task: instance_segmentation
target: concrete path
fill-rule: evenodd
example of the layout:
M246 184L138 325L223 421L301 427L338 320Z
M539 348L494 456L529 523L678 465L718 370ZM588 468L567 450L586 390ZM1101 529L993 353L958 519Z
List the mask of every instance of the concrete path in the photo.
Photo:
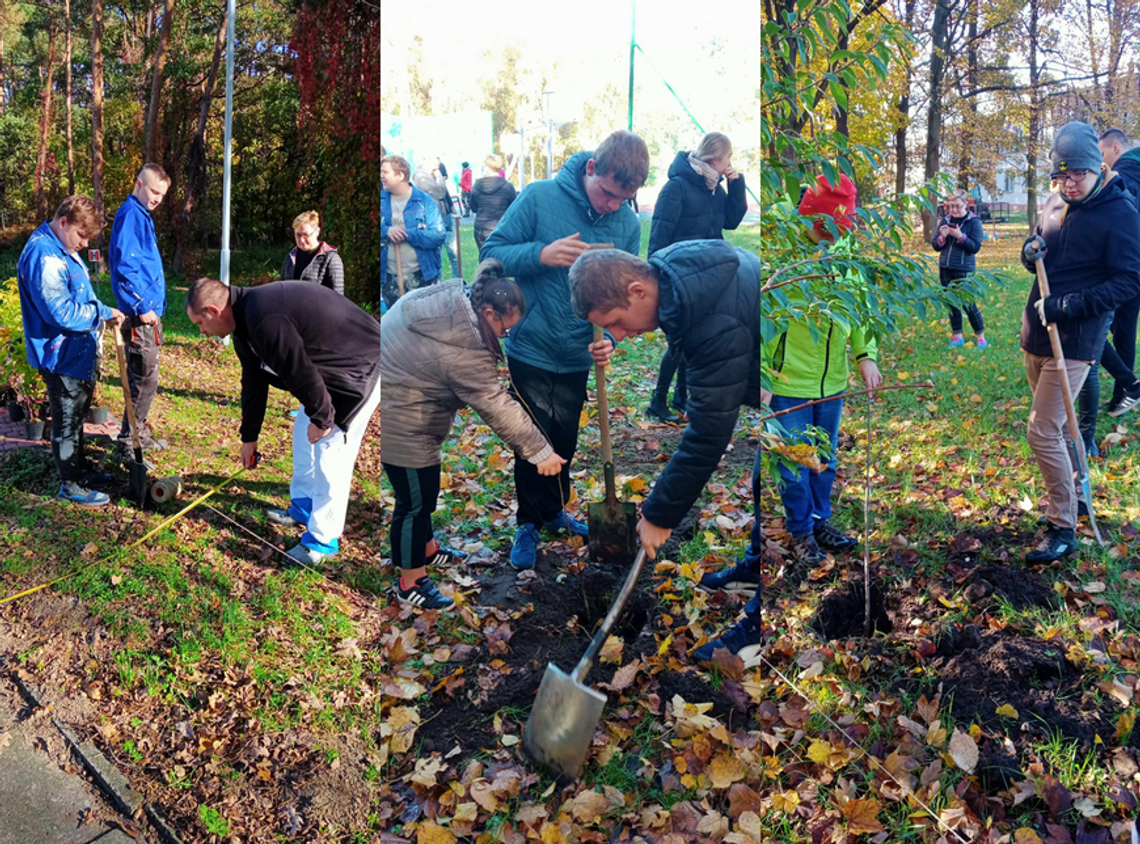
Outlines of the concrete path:
M83 776L79 763L71 759L62 738L48 717L30 712L11 680L4 676L0 680L0 819L0 844L137 844L138 840L126 835L118 825L118 815L110 809Z

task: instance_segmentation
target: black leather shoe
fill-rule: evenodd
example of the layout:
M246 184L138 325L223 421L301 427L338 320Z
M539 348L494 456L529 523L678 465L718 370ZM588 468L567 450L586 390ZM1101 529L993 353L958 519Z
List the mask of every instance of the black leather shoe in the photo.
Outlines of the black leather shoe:
M675 423L679 422L678 417L673 413L669 409L663 401L658 401L655 396L651 401L647 409L647 414L658 421L666 423Z
M1076 553L1079 548L1079 543L1074 530L1058 527L1051 524L1046 529L1045 535L1037 547L1026 555L1026 562L1034 564L1048 563L1062 559Z

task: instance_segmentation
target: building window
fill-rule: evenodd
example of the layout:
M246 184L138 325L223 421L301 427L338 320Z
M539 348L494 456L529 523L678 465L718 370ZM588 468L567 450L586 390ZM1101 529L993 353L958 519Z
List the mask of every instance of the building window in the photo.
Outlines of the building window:
M1014 177L1012 173L1006 172L1004 175L1004 183L1005 181L1004 189L1008 194L1014 190Z

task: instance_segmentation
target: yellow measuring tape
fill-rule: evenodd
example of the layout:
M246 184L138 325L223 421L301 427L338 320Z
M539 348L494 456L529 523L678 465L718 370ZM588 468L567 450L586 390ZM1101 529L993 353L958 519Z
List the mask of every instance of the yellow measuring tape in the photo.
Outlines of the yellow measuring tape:
M222 487L238 478L246 470L243 466L227 478L219 482L184 508L132 543L110 554L76 569L60 577L0 600L0 606L54 585L62 581L79 574L98 564L107 562L116 555L134 548L140 545L199 505L218 491Z

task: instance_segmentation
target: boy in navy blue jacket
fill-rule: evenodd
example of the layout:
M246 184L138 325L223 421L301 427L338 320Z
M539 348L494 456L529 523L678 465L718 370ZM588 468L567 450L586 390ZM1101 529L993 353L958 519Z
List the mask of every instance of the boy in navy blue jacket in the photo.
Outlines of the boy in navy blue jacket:
M61 481L59 499L84 506L105 506L110 498L104 493L88 489L85 485L99 479L90 470L84 454L83 426L93 393L98 342L97 332L103 322L113 322L116 328L123 323L124 315L97 300L86 267L78 254L103 227L94 203L88 196L76 195L63 200L52 221L43 223L32 235L19 257L17 278L28 363L39 371L48 390L52 424L52 451Z
M146 424L149 410L157 392L160 349L163 341L162 319L166 306L166 291L163 267L151 214L161 203L170 185L170 178L158 164L147 164L138 173L133 191L115 214L108 257L113 291L119 308L127 317L122 328L127 355L128 380L143 451L158 450L166 447L166 443L155 438ZM127 414L124 414L118 443L124 454L131 451L131 439Z

